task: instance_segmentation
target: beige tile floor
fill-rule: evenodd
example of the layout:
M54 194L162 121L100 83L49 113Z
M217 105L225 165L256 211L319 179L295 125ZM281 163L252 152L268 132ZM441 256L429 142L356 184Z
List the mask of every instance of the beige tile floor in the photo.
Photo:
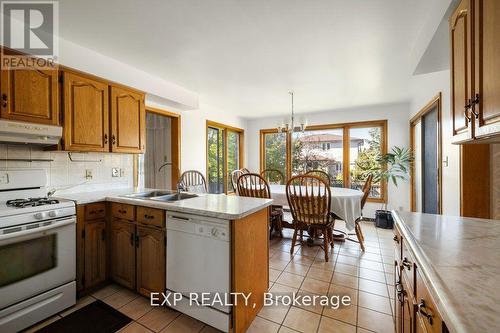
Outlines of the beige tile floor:
M249 333L287 333L291 332L316 333L363 333L374 332L387 333L394 332L393 309L393 268L394 254L392 236L392 230L376 229L372 222L363 222L362 227L365 237L366 252L361 252L358 244L352 242L336 243L329 262L324 262L324 255L319 247L297 247L293 257L289 253L291 244L290 231L286 230L284 238L273 238L270 245L270 291L278 295L282 292L297 292L310 295L347 295L351 297L352 305L335 309L328 306L277 306L263 308L248 330ZM216 332L218 331L194 319L167 308L153 308L149 306L149 300L116 285L110 285L89 296L80 299L76 306L59 314L27 330L32 332L67 315L73 311L99 299L114 307L134 320L122 329L120 333L152 333ZM342 222L336 224L341 227Z

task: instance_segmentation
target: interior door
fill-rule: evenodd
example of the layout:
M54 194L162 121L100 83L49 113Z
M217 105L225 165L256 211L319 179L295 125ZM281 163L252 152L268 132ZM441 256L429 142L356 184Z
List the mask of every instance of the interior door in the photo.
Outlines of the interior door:
M438 148L439 144L438 139L438 123L439 125L437 108L434 109L422 116L421 125L421 146L422 148L420 162L421 160L422 189L421 193L422 203L422 212L432 214L440 214L439 203L439 169Z
M83 75L66 72L64 74L64 150L89 151L100 151L104 152L109 151L109 146L108 139L109 131L108 84Z
M2 100L1 117L7 119L53 125L59 125L59 101L58 70L40 70L36 69L28 70L19 69L11 70L2 70L1 75L1 84Z
M476 122L476 137L488 136L494 133L500 133L500 90L500 81L497 74L500 73L500 52L498 40L500 32L500 2L497 0L475 0L475 12L475 74L474 95L475 103L473 104L474 110L478 115Z
M470 109L465 109L471 94L471 77L472 73L471 66L471 29L470 0L462 0L450 19L451 62L451 93L452 121L454 141L461 141L473 138L472 127L469 122L470 114Z
M145 134L146 122L145 109L144 94L128 89L113 86L111 89L111 125L112 129L111 148L112 152L133 153L140 153L144 152L145 146Z

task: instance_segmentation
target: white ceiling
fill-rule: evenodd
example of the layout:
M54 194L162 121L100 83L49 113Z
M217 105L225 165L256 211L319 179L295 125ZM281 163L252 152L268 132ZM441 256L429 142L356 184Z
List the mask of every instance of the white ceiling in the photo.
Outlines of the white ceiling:
M227 112L250 118L288 113L290 108L288 90L294 89L296 111L307 112L402 101L408 99L408 81L411 75L409 60L413 44L433 0L145 0L60 0L60 33L63 38L112 57L199 93L201 101Z

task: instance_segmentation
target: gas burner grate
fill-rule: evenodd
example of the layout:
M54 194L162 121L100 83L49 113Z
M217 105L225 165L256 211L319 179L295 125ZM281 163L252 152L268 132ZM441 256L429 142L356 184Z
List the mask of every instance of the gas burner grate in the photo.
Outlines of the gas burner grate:
M55 199L51 199L46 197L39 197L41 198L37 198L19 199L9 200L6 202L7 206L12 207L20 208L29 207L41 206L46 205L55 204L59 203L59 201Z

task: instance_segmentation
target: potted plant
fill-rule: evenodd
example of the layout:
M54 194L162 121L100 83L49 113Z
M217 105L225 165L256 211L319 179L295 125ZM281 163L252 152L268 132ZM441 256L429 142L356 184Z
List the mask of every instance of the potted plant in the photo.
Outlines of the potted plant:
M405 181L409 180L410 167L413 160L413 154L409 148L403 148L396 146L394 146L389 153L379 156L377 160L379 166L372 173L374 182L383 181L391 182L398 188L398 181ZM384 204L383 210L377 210L376 212L375 223L377 227L391 229L393 228L393 219L391 213L387 209L387 201Z

